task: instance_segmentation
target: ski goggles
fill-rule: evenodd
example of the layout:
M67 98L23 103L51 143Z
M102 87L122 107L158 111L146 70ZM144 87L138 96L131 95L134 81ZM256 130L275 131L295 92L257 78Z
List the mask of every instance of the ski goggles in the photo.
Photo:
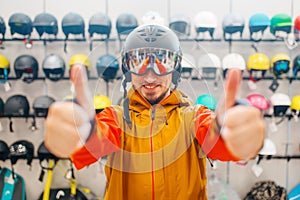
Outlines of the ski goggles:
M290 62L286 60L281 60L276 62L275 61L273 68L274 66L274 71L282 73L287 73L289 70L289 66Z
M181 56L176 52L164 49L146 48L148 49L136 49L129 51L126 52L124 57L125 59L125 68L132 73L138 75L143 75L147 73L150 69L157 75L160 76L165 75L171 73L179 67Z

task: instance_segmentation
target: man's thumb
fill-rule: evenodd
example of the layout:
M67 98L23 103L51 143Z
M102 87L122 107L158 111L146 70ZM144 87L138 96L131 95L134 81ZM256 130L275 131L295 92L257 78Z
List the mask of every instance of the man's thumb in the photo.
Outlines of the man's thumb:
M74 87L74 96L79 105L86 111L91 119L94 118L95 112L93 104L93 100L91 92L89 88L87 74L85 66L84 66L80 64L76 64L71 67L70 76L71 81Z

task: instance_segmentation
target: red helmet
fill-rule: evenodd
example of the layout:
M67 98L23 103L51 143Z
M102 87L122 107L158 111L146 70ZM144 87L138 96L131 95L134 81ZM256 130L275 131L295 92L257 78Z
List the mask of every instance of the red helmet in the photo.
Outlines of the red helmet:
M300 15L299 15L295 18L294 23L294 28L298 31L300 31Z

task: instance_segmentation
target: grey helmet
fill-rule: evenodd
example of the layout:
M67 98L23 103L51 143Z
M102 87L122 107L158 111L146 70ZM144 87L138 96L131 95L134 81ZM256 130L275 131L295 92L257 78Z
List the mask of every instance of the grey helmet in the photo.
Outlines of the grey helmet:
M39 13L41 14L36 15L34 19L33 24L34 27L38 33L41 38L44 33L50 34L53 34L56 38L56 36L58 32L58 23L56 17L49 13Z
M65 61L59 55L51 53L52 54L47 55L43 61L42 66L43 71L46 77L47 78L52 81L57 81L63 78L65 71Z
M40 96L35 99L32 106L33 107L35 116L40 117L47 117L48 111L49 108L51 104L55 102L55 98L54 100L52 97L45 95L41 96Z

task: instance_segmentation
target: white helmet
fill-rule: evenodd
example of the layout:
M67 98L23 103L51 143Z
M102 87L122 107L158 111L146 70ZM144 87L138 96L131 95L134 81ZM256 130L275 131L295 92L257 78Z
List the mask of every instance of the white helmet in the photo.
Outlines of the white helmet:
M275 155L277 151L276 152L276 147L273 141L267 138L265 138L263 147L259 152L260 155Z
M191 75L193 71L193 70L196 66L196 62L194 57L190 54L184 53L181 61L182 70L181 75L183 78L187 78L191 77Z
M233 68L239 69L243 71L246 69L246 62L242 55L237 53L229 53L223 58L222 63L223 70L224 74L223 75L225 76L227 70Z
M291 105L291 101L290 97L286 94L282 93L274 93L270 98L270 100L273 106L273 115L277 117L282 116L284 116Z
M201 11L197 13L194 18L194 22L196 29L201 28L216 28L218 24L218 20L216 15L212 12L208 11Z
M143 24L155 24L164 25L164 18L160 16L160 14L158 12L154 11L149 11L144 14L146 15L143 15L142 20Z

